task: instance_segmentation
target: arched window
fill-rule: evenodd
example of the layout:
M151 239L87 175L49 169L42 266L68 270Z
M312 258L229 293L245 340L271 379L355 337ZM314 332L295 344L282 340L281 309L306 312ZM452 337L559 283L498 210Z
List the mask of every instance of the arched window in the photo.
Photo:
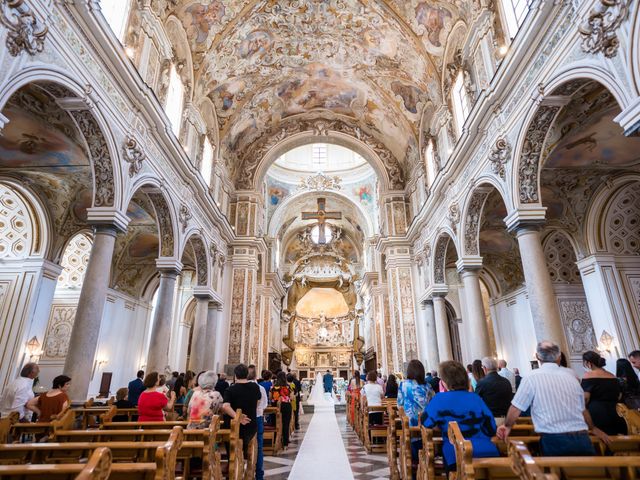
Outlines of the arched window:
M517 33L528 11L528 0L501 0L504 21L509 38L513 39Z
M200 167L200 171L208 187L211 185L212 170L213 164L213 157L214 153L212 145L207 136L205 136L203 149L203 153Z
M165 109L167 116L171 122L172 130L177 136L180 130L183 111L184 90L184 86L175 65L171 65Z
M101 0L100 5L102 13L118 40L122 42L124 38L128 16L130 11L130 0Z
M462 132L462 127L468 115L469 111L467 95L464 83L464 78L463 71L459 70L454 81L452 89L452 99L454 108L455 122L458 136L460 136Z
M434 148L433 140L429 140L425 149L425 157L427 180L427 184L430 188L433 183L437 174L437 167L435 163L435 159Z

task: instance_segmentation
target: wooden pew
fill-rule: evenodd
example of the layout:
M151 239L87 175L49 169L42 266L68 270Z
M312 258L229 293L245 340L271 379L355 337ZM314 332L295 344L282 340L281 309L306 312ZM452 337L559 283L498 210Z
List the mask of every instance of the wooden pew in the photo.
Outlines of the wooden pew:
M121 429L125 430L136 429L156 429L171 428L175 426L186 428L190 422L186 421L152 421L142 422L138 421L136 422L103 422L100 427L101 429L110 430L114 430Z
M625 420L627 426L628 434L631 435L636 435L640 434L640 412L637 410L629 409L626 405L622 403L618 403L616 406L616 410L619 416Z
M56 416L51 422L39 423L15 423L11 425L9 433L9 441L19 441L23 435L33 435L34 440L42 438L46 436L50 436L58 430L67 430L72 429L75 416L72 410L67 409Z
M264 415L264 420L269 416L273 416L274 421L274 425L265 425L263 437L263 451L265 455L277 455L282 448L282 419L279 401L277 406L265 408Z
M66 479L87 480L107 480L111 473L111 453L108 448L104 447L95 450L86 464L71 464L55 465L41 464L0 466L0 478L7 480L23 480L31 478L40 478L60 480Z
M536 464L534 459L531 455L524 442L518 441L509 441L509 455L511 460L513 471L518 475L520 479L529 480L558 480L558 476L555 474L545 474L543 470Z
M386 452L387 431L386 414L386 406L369 406L366 397L363 396L362 403L362 426L364 441L364 447L369 453L376 452ZM383 423L374 425L370 424L370 413L381 413L383 417ZM380 442L375 442L378 439L384 440Z
M121 409L116 408L115 406L111 405L107 411L100 415L99 421L100 425L104 424L106 422L113 422L114 417L119 416L126 416L128 422L132 422L137 420L138 412L137 407Z
M398 413L401 423L401 430L399 446L398 465L401 480L410 480L414 469L417 469L417 465L414 467L412 459L411 444L411 440L420 435L420 427L411 427L409 423L409 418L404 412L403 408L398 408Z
M0 443L7 443L12 425L18 422L19 418L19 412L13 412L8 416L4 417L0 419Z
M398 409L397 405L387 405L387 414L389 421L387 429L387 455L390 471L391 480L399 480L400 476L398 461L398 453L402 430L400 419L398 415Z

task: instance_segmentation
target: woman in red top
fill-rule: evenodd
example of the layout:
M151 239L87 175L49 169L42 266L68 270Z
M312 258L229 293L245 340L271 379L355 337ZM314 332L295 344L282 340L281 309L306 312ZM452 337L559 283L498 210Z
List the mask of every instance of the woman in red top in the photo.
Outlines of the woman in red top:
M174 391L169 392L171 396L169 400L163 392L156 391L160 384L160 378L158 372L150 372L144 379L143 383L146 388L141 394L138 401L138 421L165 421L164 410L168 411L172 409L175 402L176 396Z
M26 407L38 413L38 422L50 422L53 417L66 410L70 403L67 393L71 382L71 378L65 375L61 375L54 378L53 383L53 388L47 392L36 397L29 401Z
M287 448L289 441L289 427L292 415L291 394L290 387L286 378L286 374L281 370L276 376L276 380L273 386L270 390L271 403L277 405L278 401L280 402L280 406L282 422L282 431L283 447Z

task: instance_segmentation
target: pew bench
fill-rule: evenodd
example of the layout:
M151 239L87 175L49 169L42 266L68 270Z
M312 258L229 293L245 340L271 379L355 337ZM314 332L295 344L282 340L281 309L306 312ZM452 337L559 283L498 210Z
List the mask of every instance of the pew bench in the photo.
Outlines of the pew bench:
M172 428L175 426L186 428L190 422L186 421L153 421L143 422L137 421L135 422L103 422L100 426L101 429L108 430L113 430L122 429L126 430L135 429L149 429L168 428Z
M365 396L363 399L363 404L362 427L364 439L364 448L370 453L382 453L386 452L387 448L386 444L387 440L387 435L388 419L386 415L386 406L369 406ZM381 414L383 419L382 423L376 424L370 424L370 413L376 413Z
M264 425L263 444L263 451L265 455L277 455L282 448L282 418L280 408L280 402L278 402L278 406L269 407L265 408L263 419L265 419L270 415L273 419L273 425Z
M33 436L34 440L38 440L43 437L52 435L59 430L68 430L73 428L75 416L71 409L67 409L55 417L51 422L35 423L13 423L10 427L8 437L10 441L18 441L26 435Z

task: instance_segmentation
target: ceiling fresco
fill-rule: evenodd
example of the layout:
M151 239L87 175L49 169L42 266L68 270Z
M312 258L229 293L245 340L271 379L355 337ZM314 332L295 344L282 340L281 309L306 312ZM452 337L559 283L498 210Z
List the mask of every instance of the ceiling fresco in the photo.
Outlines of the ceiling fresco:
M334 119L340 117L361 127L384 144L401 163L417 149L422 111L429 101L437 104L441 103L440 80L446 43L453 26L462 18L468 18L480 12L476 1L408 0L238 0L189 1L163 0L154 3L153 8L164 20L173 15L178 18L185 30L192 53L195 96L208 95L215 106L220 128L221 156L229 162L241 162L250 152L253 144L264 134L271 134L285 120L294 116Z

